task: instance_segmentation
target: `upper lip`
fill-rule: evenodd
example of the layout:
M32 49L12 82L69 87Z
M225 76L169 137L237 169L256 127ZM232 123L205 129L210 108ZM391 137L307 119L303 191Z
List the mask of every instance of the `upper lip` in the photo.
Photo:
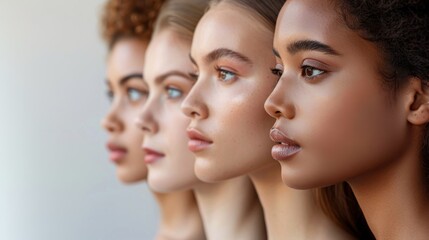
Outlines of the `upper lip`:
M282 144L290 145L294 145L298 146L300 145L288 137L287 136L285 133L280 130L276 128L272 128L270 132L270 137L272 141Z
M194 128L188 128L187 131L188 138L192 140L198 140L207 142L212 143L213 143L213 141L209 139L209 138L205 136L199 131Z
M147 147L143 147L143 149L145 153L145 154L150 155L155 155L164 156L164 154L162 153Z
M112 151L127 151L127 149L126 148L112 142L108 142L110 143L106 143L108 144L106 145L109 150Z

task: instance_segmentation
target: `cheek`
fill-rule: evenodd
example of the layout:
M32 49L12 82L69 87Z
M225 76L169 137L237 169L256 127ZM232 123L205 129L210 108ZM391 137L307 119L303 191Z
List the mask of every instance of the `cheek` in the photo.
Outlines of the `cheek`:
M306 106L307 111L302 117L307 120L302 122L296 127L306 134L299 135L303 138L302 147L309 155L309 159L314 159L313 166L315 170L324 168L328 163L331 167L331 171L351 176L362 172L370 168L388 161L391 157L392 149L397 149L402 143L401 139L405 139L404 132L400 130L400 118L393 106L389 105L387 98L378 91L370 90L375 88L365 89L354 88L353 91L343 91L334 98L325 99L321 98L314 100L319 104L309 105Z

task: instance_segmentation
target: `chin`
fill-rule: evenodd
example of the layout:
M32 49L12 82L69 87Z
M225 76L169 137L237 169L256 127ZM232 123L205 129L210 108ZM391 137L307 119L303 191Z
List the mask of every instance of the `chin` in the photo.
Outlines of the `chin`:
M173 178L168 178L158 179L154 177L149 175L148 179L147 181L150 188L152 190L155 192L162 193L168 193L181 191L190 190L194 185L193 183L183 182L178 181Z
M194 170L197 177L199 179L204 182L209 183L215 183L223 181L234 178L238 176L231 173L226 170L217 168L213 162L205 159L197 159L195 163L195 166ZM226 165L221 165L224 166Z
M147 176L147 173L138 174L134 174L124 171L122 171L119 169L118 168L117 175L118 180L124 184L133 184L141 182L146 180Z

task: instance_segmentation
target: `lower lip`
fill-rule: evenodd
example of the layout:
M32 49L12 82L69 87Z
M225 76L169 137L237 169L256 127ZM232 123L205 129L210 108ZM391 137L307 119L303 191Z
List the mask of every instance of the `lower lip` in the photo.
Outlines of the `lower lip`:
M118 150L114 150L116 151L110 151L109 157L113 162L117 163L122 159L125 157L126 153L126 151Z
M302 149L298 146L293 145L277 144L272 147L272 149L271 154L274 159L279 161L286 160L292 156L300 151Z
M156 162L158 160L163 157L163 155L153 154L146 154L144 158L144 162L147 164L150 164Z
M202 151L208 148L212 143L206 141L198 140L189 140L188 143L188 149L193 152L197 152Z

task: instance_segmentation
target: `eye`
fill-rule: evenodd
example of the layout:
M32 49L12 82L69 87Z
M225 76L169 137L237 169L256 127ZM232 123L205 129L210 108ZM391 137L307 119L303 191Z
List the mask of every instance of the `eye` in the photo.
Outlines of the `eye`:
M190 78L195 81L197 81L198 77L199 77L199 73L197 72L192 72L190 73L189 74Z
M237 79L237 74L231 71L226 70L219 67L217 67L215 68L218 73L218 79L223 82L230 82Z
M140 100L144 97L147 96L147 92L144 92L140 90L133 88L128 88L127 91L128 98L133 102L136 102Z
M283 72L283 66L280 64L275 64L277 65L273 68L271 68L271 70L272 74L280 78L282 76Z
M301 69L301 76L310 79L315 78L325 73L326 71L319 69L316 68L311 66L302 66Z
M111 90L107 90L106 94L109 101L113 101L114 96L114 92Z
M167 94L168 98L171 99L176 99L182 97L183 93L182 90L179 89L175 87L171 86L166 86L166 89L165 87Z

